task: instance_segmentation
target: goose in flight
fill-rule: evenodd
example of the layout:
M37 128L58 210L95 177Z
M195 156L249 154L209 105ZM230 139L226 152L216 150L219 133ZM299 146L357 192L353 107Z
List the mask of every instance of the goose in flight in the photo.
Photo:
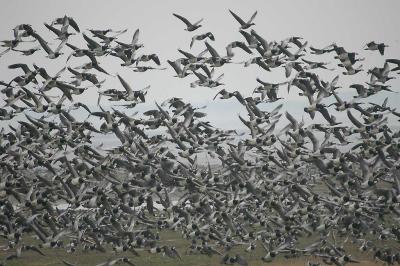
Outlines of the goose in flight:
M83 50L83 53L89 58L91 62L84 64L83 68L85 69L89 69L93 68L105 74L109 75L108 72L101 67L100 66L95 56L90 50Z
M66 61L68 62L69 60L72 56L77 57L82 57L86 55L85 50L86 49L81 49L71 44L68 43L64 44L73 50L69 56L68 56Z
M220 95L221 95L219 99L228 99L234 96L234 94L229 92L224 89L220 90L214 97L213 100L215 100L219 94Z
M211 58L207 59L207 62L211 63L213 66L218 67L219 67L229 62L231 58L229 56L225 57L221 57L215 49L206 41L205 44L207 49L211 55Z
M121 47L115 47L111 53L109 54L111 55L119 58L124 62L120 64L122 65L120 66L129 66L135 63L136 61L136 65L138 62L136 58L135 59L136 52L135 54L136 50L134 49L129 49L131 48L125 49L120 46Z
M342 72L343 75L354 75L358 73L359 72L363 71L362 66L362 65L356 68L352 68L354 67L350 65L351 66L344 66L346 70L346 72ZM343 64L338 64L338 66L343 66Z
M287 82L277 83L276 84L272 83L265 82L257 78L256 81L258 82L263 86L258 86L258 87L254 89L253 93L260 93L261 95L261 100L264 100L266 96L268 97L270 102L274 102L283 98L278 98L277 94L278 90L281 85L287 84Z
M72 73L74 76L75 80L70 83L76 86L80 86L82 82L82 81L86 81L86 80L90 82L95 86L99 88L104 81L99 82L95 74L90 73L86 72L79 72L69 67L68 66L68 71Z
M386 59L386 62L389 63L397 65L398 66L390 70L393 71L399 71L400 69L400 59Z
M4 51L0 52L0 57L2 56L11 50L15 50L13 49L16 48L21 41L16 39L14 40L5 40L0 42L2 42L1 47L6 47L6 49Z
M109 44L103 45L103 46L98 43L84 34L82 34L87 43L87 45L91 52L96 56L102 56L108 53Z
M11 87L10 88L6 90L2 90L3 94L4 92L7 98L4 98L4 100L6 103L7 104L2 107L14 106L16 102L22 99L26 98L26 94L22 91L20 90L16 93L14 94Z
M41 49L40 46L38 46L36 47L24 50L14 49L11 50L16 51L21 53L21 54L25 56L29 56L33 54Z
M62 27L62 29L61 30L57 29L50 25L46 23L43 24L51 31L57 35L57 39L63 40L68 39L68 38L70 35L74 35L74 33L70 33L67 31L67 27Z
M247 67L251 65L252 64L256 64L260 67L267 71L271 71L270 67L262 57L255 57L250 59L245 62L244 63L244 67Z
M123 34L123 33L127 32L127 29L123 29L125 30L118 31L118 33L117 33L112 36L108 36L105 34L100 33L102 32L95 32L97 31L92 32L94 36L102 40L101 43L108 45L112 42L117 39L118 36Z
M385 47L388 47L388 45L386 45L383 43L379 43L379 44L374 42L373 40L372 42L370 42L365 45L367 47L363 49L365 50L369 50L373 51L377 50L379 51L381 55L385 55L384 54Z
M228 58L232 58L234 56L233 49L234 48L238 47L240 48L249 54L252 54L252 52L248 46L243 42L237 41L235 41L231 43L226 47L227 52L227 56Z
M312 46L310 46L311 54L321 55L326 53L330 53L328 52L334 51L333 46L333 44L329 45L323 48L316 48Z
M325 66L329 64L329 62L316 62L307 60L303 58L302 57L302 61L307 64L304 68L305 69L315 69L320 68L328 70L332 70L332 71L335 69L329 69Z
M145 102L145 95L148 93L146 92L149 87L149 86L144 89L140 91L133 91L130 85L119 75L117 75L118 78L125 89L126 90L126 94L123 97L125 101L136 101L138 97L143 102Z
M21 68L24 72L25 75L21 76L18 76L11 81L10 83L14 81L18 83L18 85L23 86L28 84L31 82L35 83L36 84L38 83L35 77L38 72L35 68L35 70L30 70L28 66L26 64L16 63L18 64L13 64L8 66L9 69L14 69Z
M33 32L32 35L40 44L44 50L45 50L48 55L47 57L50 59L54 59L58 57L64 53L62 53L60 52L62 48L63 48L67 41L67 39L63 39L62 41L57 47L54 51L49 47L47 42L38 34L35 32Z
M239 30L239 31L243 36L246 40L248 44L249 48L251 48L253 49L258 47L259 46L259 42L255 36L245 31L241 30Z
M158 65L162 64L161 63L157 55L155 54L151 54L147 55L143 55L139 56L136 60L136 65L138 65L138 62L143 61L143 62L147 62L151 60Z
M211 88L219 86L225 84L218 82L223 78L224 74L222 74L217 78L214 80L211 79L211 77L207 77L202 74L195 71L192 72L200 79L196 81L191 83L190 86L192 87L196 87L197 85Z
M21 37L25 37L30 36L33 31L34 31L31 25L29 24L20 24L13 28L14 36L15 40L21 41ZM21 34L20 31L23 31Z
M65 17L56 18L51 24L51 26L56 25L62 25L67 24L71 26L75 31L79 33L80 31L79 27L75 20L71 17L63 16Z
M103 30L91 29L87 29L94 35L105 35L109 33L113 33L117 34L121 33L126 32L126 29L122 30L117 30L107 29Z
M24 99L20 99L28 106L31 107L31 110L38 113L42 113L46 111L48 109L48 105L44 105L36 96L36 95L27 89L23 87L22 88L28 97L34 101L34 104L33 104L28 101Z
M234 11L229 10L229 11L236 20L241 24L240 29L247 29L251 27L253 25L255 25L256 24L252 22L256 16L257 15L257 11L255 11L255 12L247 22L243 21L240 17L233 12Z
M193 36L190 44L190 48L192 48L193 45L196 40L203 40L207 38L208 38L213 41L215 40L214 35L210 32L209 32L202 34Z
M10 112L9 112L5 109L4 108L0 108L0 119L1 121L6 120L10 120L17 115L17 113L12 111Z
M175 77L183 78L192 73L188 73L187 70L189 66L189 65L184 66L183 70L181 67L181 60L172 61L168 60L167 61L173 68L177 74L177 76Z
M186 24L187 28L185 30L190 32L195 30L202 26L202 25L199 24L203 21L203 18L198 21L197 22L193 24L190 22L184 17L175 13L172 14Z
M124 42L116 41L116 43L117 43L123 47L123 48L128 49L132 49L136 50L144 46L142 45L144 44L139 44L139 29L137 29L134 34L132 40L130 44L122 43Z
M74 35L76 33L68 33L69 21L67 17L65 16L63 19L62 26L60 30L52 26L54 25L50 25L46 23L43 24L49 29L49 30L56 34L58 39L62 40L67 39L70 35Z
M385 83L389 80L394 79L394 77L390 77L388 76L391 70L390 69L388 62L385 62L384 66L383 68L375 67L367 72L367 74L371 74L370 82L373 83L379 82L384 83Z
M286 49L284 45L278 45L279 50L284 54L287 56L287 60L290 61L295 61L302 56L304 56L305 55L301 53L305 50L305 49L308 43L307 40L299 49L296 53L292 53L288 50Z
M159 67L143 66L134 66L129 68L132 68L134 72L144 72L148 70L164 70L167 68L163 67Z
M193 64L195 67L196 65L196 63L200 63L204 62L205 58L203 56L208 50L206 49L196 56L188 52L184 51L180 49L178 49L178 53L179 52L185 56L187 58L181 59L180 59L182 64L186 65L187 64Z

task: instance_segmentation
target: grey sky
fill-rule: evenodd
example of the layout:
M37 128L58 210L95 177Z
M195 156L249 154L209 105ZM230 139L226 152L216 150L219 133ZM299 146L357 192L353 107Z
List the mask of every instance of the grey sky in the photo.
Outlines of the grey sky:
M399 12L400 2L395 0L391 1L247 1L118 1L23 1L16 1L4 1L0 10L0 40L12 39L12 27L22 23L31 24L37 32L56 46L59 41L44 27L43 22L49 23L55 18L66 14L73 17L83 30L88 28L103 29L128 29L127 33L121 37L121 41L130 41L135 30L140 28L140 40L145 46L139 53L157 53L167 70L141 73L135 73L118 65L122 62L117 58L112 57L98 59L103 67L113 74L118 72L137 90L151 84L147 99L152 107L154 101L162 101L168 97L182 97L186 100L198 105L208 104L207 111L210 115L210 120L223 127L234 127L238 125L237 113L243 111L234 99L225 101L210 101L219 90L201 87L190 88L189 83L195 80L193 76L183 79L173 78L175 74L165 60L181 57L176 48L188 50L192 35L212 31L217 41L211 43L221 54L225 54L226 45L235 40L244 40L238 31L240 24L228 13L229 8L245 19L249 18L254 11L259 11L253 29L268 40L280 40L292 36L301 36L311 45L319 48L335 42L349 51L359 52L361 57L366 57L367 61L362 63L365 70L375 66L383 67L384 58L400 58ZM268 73L254 64L245 69L243 65L232 64L216 69L216 74L226 73L223 81L226 85L217 89L238 90L248 96L257 85L256 76L268 82L279 82L285 80L283 67ZM52 75L62 68L70 50L65 47L62 59L51 60L44 58L44 51L39 51L35 56L27 57L7 54L0 58L0 80L8 81L18 73L7 69L8 64L20 62L27 63L35 63L46 68ZM299 118L306 103L306 98L297 96L297 88L283 103ZM341 77L339 84L344 87L340 91L341 95L351 96L353 92L346 87L352 83L361 83L367 81L366 71L354 77ZM185 25L171 14L174 12L183 15L193 22L204 17L203 26L193 34L184 31ZM386 43L390 46L385 52L385 56L381 57L378 52L363 51L362 47L368 42L373 40ZM75 98L94 105L97 99L97 91L93 87L81 97ZM116 78L108 76L104 88L123 89ZM390 95L390 104L400 109L399 95L382 93L378 100ZM332 67L336 67L337 62L331 53L328 57L307 57L313 60L330 61ZM80 47L85 47L81 34L70 38L69 42ZM235 51L234 63L251 57L241 51ZM190 52L196 54L205 49L204 44L198 41ZM320 75L328 80L341 73L341 69L334 72ZM76 67L86 61L73 58L68 64ZM271 109L278 104L265 104L263 109ZM389 83L394 87L398 87L399 81ZM279 95L286 96L286 86ZM67 78L70 73L64 73Z

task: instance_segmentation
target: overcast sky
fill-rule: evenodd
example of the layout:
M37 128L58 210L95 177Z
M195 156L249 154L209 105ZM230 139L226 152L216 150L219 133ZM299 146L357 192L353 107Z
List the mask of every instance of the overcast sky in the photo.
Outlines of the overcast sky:
M184 79L174 78L175 73L165 61L179 58L178 48L189 51L191 36L211 31L215 36L215 42L209 42L224 56L226 44L236 40L244 40L238 31L239 25L227 9L231 9L246 21L257 9L258 13L253 29L269 41L275 40L279 41L292 36L299 36L315 47L321 48L334 42L350 51L360 52L360 57L367 57L363 65L365 70L374 66L382 67L385 58L400 58L400 37L399 33L400 19L400 0L388 1L305 1L301 0L291 1L205 1L102 1L98 0L90 1L27 1L15 0L2 2L0 12L0 40L13 39L12 28L21 23L31 24L38 33L51 42L53 48L59 41L44 27L43 22L50 23L54 18L66 15L73 17L83 31L90 28L99 29L128 29L128 32L120 37L121 41L129 42L135 30L140 29L140 41L145 47L137 53L157 53L167 70L137 73L118 65L123 62L114 57L100 58L101 66L112 74L120 73L136 90L151 85L146 101L153 107L154 100L160 102L169 97L182 97L196 105L207 105L207 111L210 115L210 120L223 127L234 127L238 125L237 114L243 111L235 99L222 101L212 99L219 89L224 88L230 91L238 90L248 96L258 84L255 79L258 77L269 82L280 82L286 80L283 67L269 73L254 64L246 68L238 64L232 64L216 69L216 75L226 73L222 81L225 85L216 89L202 87L192 88L188 85L196 79L190 76ZM40 51L30 58L9 53L0 58L0 80L8 81L20 72L7 70L7 66L13 63L35 63L47 69L50 74L54 74L65 65L65 59L71 51L65 46L64 57L54 60L46 59L44 51ZM303 97L297 96L297 88L293 93L282 102L296 117L300 117L307 100ZM343 87L339 93L345 97L351 97L353 91L346 86L367 81L366 71L353 77L341 77L339 83ZM181 14L193 22L203 18L202 27L193 33L184 31L185 25L171 14ZM372 40L385 43L389 45L383 58L377 51L363 51L363 45ZM328 57L306 57L313 60L330 61L336 72L320 74L328 81L343 71L336 66L337 62L331 53ZM95 106L97 91L92 87L81 97L75 98ZM400 110L399 95L384 93L375 100L383 100L385 96L390 96L390 104ZM103 89L113 88L124 89L115 77L108 77ZM71 36L68 42L83 48L85 44L81 35ZM236 49L234 63L251 57ZM199 40L190 52L196 54L205 49L204 44ZM77 66L88 60L72 58L68 64L72 66ZM265 104L262 109L271 109L279 103ZM394 88L399 85L399 81L389 82ZM286 87L280 92L280 96L286 96ZM31 43L24 47L36 45ZM71 76L66 72L65 77Z

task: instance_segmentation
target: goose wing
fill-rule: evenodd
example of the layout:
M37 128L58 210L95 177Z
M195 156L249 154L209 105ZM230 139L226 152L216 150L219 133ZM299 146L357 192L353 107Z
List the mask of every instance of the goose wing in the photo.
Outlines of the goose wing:
M193 24L193 26L196 26L200 24L203 20L203 18L201 18L201 19Z
M87 46L94 48L102 47L97 43L97 42L90 38L85 34L82 34L84 38L89 45Z
M195 71L192 72L198 77L201 82L206 82L207 80L207 79L203 74L199 73L198 73Z
M132 40L131 45L132 43L132 46L136 45L138 43L139 37L139 29L137 29L134 34Z
M72 28L78 32L80 32L79 26L78 25L75 20L71 17L68 17L69 24Z
M247 24L237 15L233 12L234 11L229 10L229 11L236 20L242 25Z
M125 89L128 94L132 94L133 92L133 91L129 84L119 75L117 75L118 78L121 83Z
M255 12L251 17L247 23L248 24L252 23L252 22L255 18L257 14L257 11L255 11Z
M31 35L37 40L38 40L38 41L42 47L46 52L48 54L52 54L53 52L50 47L49 47L47 43L40 35L35 32L34 31Z
M175 13L172 14L183 22L189 27L190 26L192 26L192 24L184 17Z
M55 53L59 53L60 51L64 46L67 42L67 39L64 39L58 46L55 50L54 54Z
M180 62L179 65L178 65L177 61L173 61L167 60L167 61L173 68L177 74L181 73L182 71L180 67Z
M350 111L349 109L347 112L348 117L353 124L357 127L360 128L364 126L354 117Z
M212 56L213 57L218 58L220 57L216 50L207 42L205 42L205 44L208 50Z
M72 90L76 88L72 86L64 83L62 82L57 82L57 86L70 101L73 101L72 96L70 92L70 90Z
M8 66L9 69L13 69L20 68L26 73L30 71L29 67L25 64L19 63L15 64L13 64Z
M47 24L48 23L44 23L44 24L46 27L47 28L58 36L59 36L63 33L61 31L57 29L52 26Z

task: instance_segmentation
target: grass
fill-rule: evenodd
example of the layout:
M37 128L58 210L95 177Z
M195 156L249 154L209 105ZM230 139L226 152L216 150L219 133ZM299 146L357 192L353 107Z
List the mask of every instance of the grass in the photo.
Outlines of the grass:
M35 252L31 251L27 251L23 252L21 258L8 261L6 265L15 266L49 266L64 265L61 260L62 259L72 264L81 266L86 265L96 265L111 259L123 257L127 257L136 265L145 265L154 266L158 265L167 266L187 266L194 265L199 266L220 265L221 256L215 255L211 257L204 255L186 255L184 254L189 245L189 241L181 238L179 233L172 231L164 231L160 232L161 239L160 244L175 246L181 255L183 260L169 258L161 253L157 254L149 254L146 250L139 251L140 256L138 258L129 252L124 252L117 254L110 248L105 254L98 251L83 252L79 250L73 253L67 253L64 248L43 248L42 250L47 256L42 256ZM244 251L244 246L235 247L228 253L232 256L240 254L247 259L249 265L298 265L306 265L307 261L316 262L321 262L320 258L312 257L300 257L287 259L282 256L278 256L272 263L265 263L260 258L266 254L261 245L257 245L256 249L250 253ZM383 265L373 261L371 253L362 253L355 247L350 245L345 248L356 259L361 261L360 265L372 266L373 265ZM0 258L5 258L6 256L15 253L14 249L7 251L0 250ZM302 241L304 245L310 242L310 238ZM29 239L24 240L25 243L29 243L36 244ZM0 245L5 245L4 241Z

